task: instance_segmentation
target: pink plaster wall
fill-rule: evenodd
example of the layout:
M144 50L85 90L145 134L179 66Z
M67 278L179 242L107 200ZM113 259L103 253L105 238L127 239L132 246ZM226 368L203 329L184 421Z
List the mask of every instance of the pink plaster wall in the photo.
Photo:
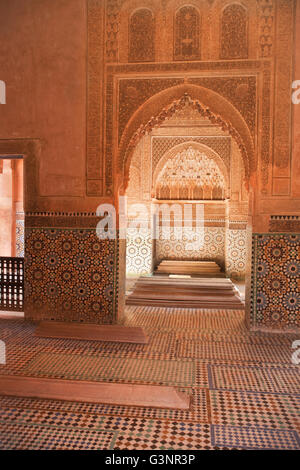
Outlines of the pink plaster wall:
M300 104L296 104L298 105L293 105L293 143L292 166L292 196L296 197L300 197ZM300 0L297 0L296 18L295 19L296 23L295 50L294 80L300 80Z
M42 150L40 169L40 181L39 190L41 196L53 196L61 199L66 196L79 197L84 196L86 112L86 2L81 0L10 0L0 2L0 78L6 82L6 105L0 106L0 139L37 138L41 140Z

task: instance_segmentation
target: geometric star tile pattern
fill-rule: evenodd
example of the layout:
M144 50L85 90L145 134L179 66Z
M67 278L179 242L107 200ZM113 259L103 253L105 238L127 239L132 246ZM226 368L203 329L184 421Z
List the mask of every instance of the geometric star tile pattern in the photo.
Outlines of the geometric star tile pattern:
M100 323L112 323L116 317L116 268L118 264L117 255L117 240L99 240L94 229L56 228L25 228L26 244L25 268L26 272L25 289L26 317L37 320L65 320Z
M262 325L266 327L279 328L293 328L300 324L300 234L291 233L291 234L270 233L266 234L254 234L253 239L252 262L252 291L251 314L251 321L253 325Z
M124 325L142 326L149 338L148 345L39 338L34 336L35 324L20 319L11 320L0 317L0 340L7 342L7 365L0 365L0 374L29 375L37 377L63 376L79 380L172 385L191 397L191 409L185 410L101 404L0 396L0 449L134 449L143 450L250 449L300 449L300 368L291 361L291 343L299 337L293 333L277 334L248 331L244 321L244 311L157 308L151 307L127 307Z

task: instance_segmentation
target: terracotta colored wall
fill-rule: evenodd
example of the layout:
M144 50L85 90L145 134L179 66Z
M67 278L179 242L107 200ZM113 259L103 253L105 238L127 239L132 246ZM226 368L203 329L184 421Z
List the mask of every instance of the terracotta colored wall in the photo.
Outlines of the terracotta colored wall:
M292 196L300 198L300 104L293 106L293 146L292 173L293 177L292 182ZM295 22L296 26L295 28L296 32L295 39L295 53L294 76L294 80L300 80L300 0L297 0L297 5Z
M273 132L272 147L270 154L268 172L268 182L263 185L260 167L254 182L255 196L253 228L256 233L272 231L269 224L270 215L300 215L300 187L299 183L300 171L299 157L300 143L299 135L300 129L300 105L291 105L291 110L289 109L288 102L292 103L292 81L300 78L300 53L299 49L300 39L300 0L293 2L287 2L291 7L295 4L295 9L291 10L292 20L296 26L293 33L291 26L287 28L279 27L279 20L284 20L284 15L279 15L275 26L276 56L274 83L275 94L274 101L274 115L272 119ZM282 145L278 143L278 136L291 136L291 146L287 140ZM284 44L289 35L292 40L284 55L283 51ZM292 64L292 73L289 74L288 67ZM278 2L278 8L283 2ZM284 30L286 35L281 35Z
M84 197L85 153L86 77L86 2L82 0L11 0L0 2L0 63L1 79L5 81L7 86L7 104L0 107L0 139L39 138L41 143L41 153L39 191L41 196L51 196L50 200L40 199L40 205L54 210L73 206L74 197ZM68 196L72 196L72 203L68 200Z
M254 192L254 205L253 230L252 251L251 294L249 289L247 297L251 302L250 317L250 326L259 329L285 329L294 330L300 326L299 291L297 284L297 276L300 260L299 256L300 242L299 230L300 224L300 127L300 105L293 104L291 111L291 127L286 131L291 133L291 148L285 151L286 164L280 165L280 161L274 157L276 150L276 142L273 141L273 156L270 174L273 186L264 191L258 187ZM296 0L295 5L294 19L295 25L293 51L293 72L291 78L291 85L293 80L300 80L300 1ZM275 118L282 115L282 109L279 105L275 110ZM281 71L277 78L277 83L280 76L284 76ZM261 174L257 173L256 183ZM291 101L293 91L291 86ZM269 217L273 215L273 220Z

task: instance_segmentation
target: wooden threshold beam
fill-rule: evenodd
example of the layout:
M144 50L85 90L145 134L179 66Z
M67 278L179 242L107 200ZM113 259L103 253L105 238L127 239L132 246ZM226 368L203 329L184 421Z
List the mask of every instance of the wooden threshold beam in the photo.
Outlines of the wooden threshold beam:
M119 325L101 325L76 323L56 322L50 322L42 321L35 330L35 336L47 338L58 338L95 341L131 343L146 344L148 343L148 339L142 327L127 327Z
M182 409L186 410L190 408L190 396L182 392L178 391L173 387L165 386L130 384L109 383L85 381L79 381L49 378L42 378L19 376L10 376L0 375L0 395L60 400L129 406L136 406L175 409Z

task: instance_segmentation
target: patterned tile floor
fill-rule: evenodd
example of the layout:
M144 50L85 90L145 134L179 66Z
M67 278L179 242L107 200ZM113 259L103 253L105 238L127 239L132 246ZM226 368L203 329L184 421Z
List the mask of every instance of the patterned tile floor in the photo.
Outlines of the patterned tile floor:
M291 363L292 342L299 338L292 334L273 334L249 332L244 325L244 311L176 309L141 307L129 307L124 324L131 326L143 326L151 340L149 345L122 344L39 338L33 337L34 325L19 318L11 319L0 318L0 340L6 341L7 365L0 365L0 374L31 375L37 377L60 377L87 380L171 385L192 396L192 408L188 411L106 405L0 396L0 449L181 449L185 450L208 449L300 449L300 367Z

